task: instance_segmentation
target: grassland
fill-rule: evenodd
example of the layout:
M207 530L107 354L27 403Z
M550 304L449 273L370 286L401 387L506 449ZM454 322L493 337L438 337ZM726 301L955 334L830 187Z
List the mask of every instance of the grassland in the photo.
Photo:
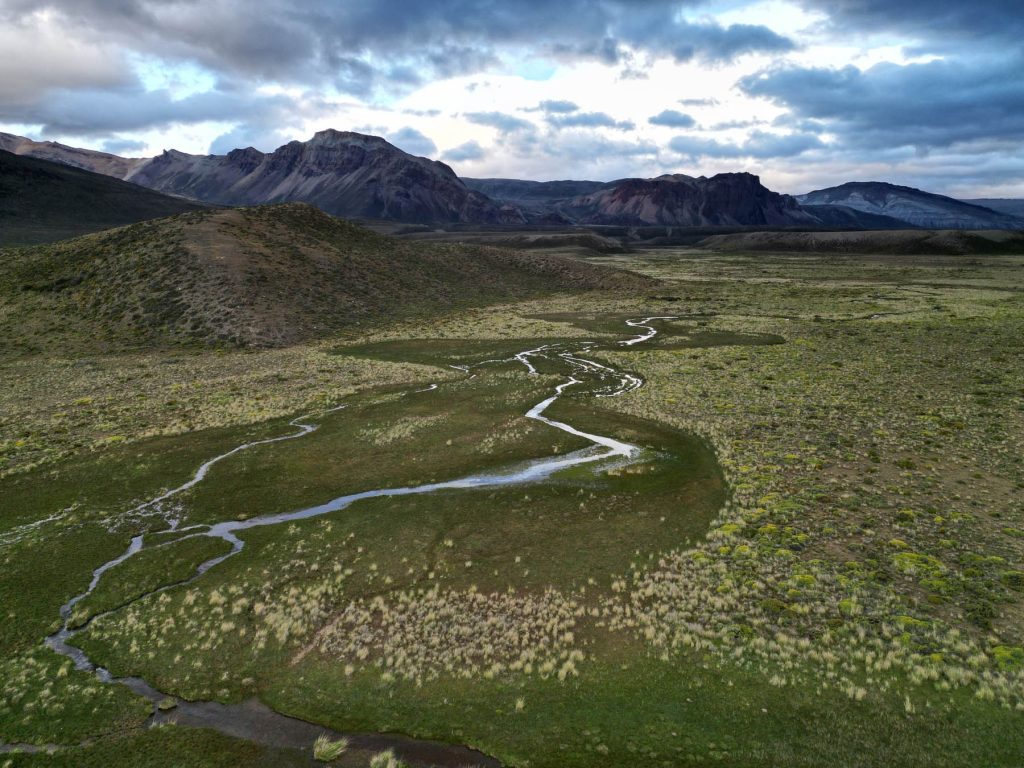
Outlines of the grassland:
M77 356L69 361L20 355L7 361L0 541L3 673L0 677L0 741L70 745L53 755L0 756L0 765L291 765L312 755L256 746L190 727L142 729L150 706L118 686L104 686L40 646L64 601L85 587L92 569L120 552L133 534L163 526L161 515L123 512L186 479L203 460L243 441L285 433L289 418L308 411L321 428L307 437L240 452L173 504L183 526L294 509L357 490L446 479L580 447L576 438L522 418L560 379L553 368L531 378L521 366L503 362L474 369L474 379L448 367L502 357L544 341L622 337L623 318L672 314L657 345L595 351L600 361L643 375L648 385L619 399L568 398L554 405L551 417L644 446L643 460L627 467L575 472L542 485L368 500L332 516L244 532L245 550L189 584L136 600L135 596L208 554L202 540L185 540L134 563L81 607L115 611L95 619L77 641L114 674L139 674L161 690L183 698L237 702L255 697L286 713L345 732L395 732L473 746L511 765L548 766L906 766L1019 765L1024 746L1024 365L1016 351L1024 328L1024 258L756 256L656 251L601 258L663 280L655 298L542 299L390 325L362 336L263 352L176 350ZM367 765L370 754L353 750L339 765Z

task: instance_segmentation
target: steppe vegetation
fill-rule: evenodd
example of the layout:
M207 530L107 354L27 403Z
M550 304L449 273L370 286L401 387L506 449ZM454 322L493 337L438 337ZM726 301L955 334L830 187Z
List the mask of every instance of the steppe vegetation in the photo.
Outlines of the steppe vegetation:
M522 417L563 378L552 367L531 378L519 363L499 362L457 371L550 341L605 339L591 358L644 376L646 387L619 398L565 397L549 416L644 447L638 462L569 472L541 485L365 500L335 515L244 531L245 549L191 583L140 598L154 584L175 582L217 542L190 538L153 550L80 604L78 621L101 611L76 642L112 673L140 675L168 695L234 703L256 696L280 711L341 731L402 733L472 746L509 764L534 766L661 765L919 766L1018 765L1024 750L1024 417L1024 260L1018 258L749 256L656 251L600 258L663 280L653 296L534 300L389 325L367 334L269 351L124 351L56 360L19 353L3 361L6 389L0 542L3 671L0 704L0 741L91 746L8 758L12 765L170 765L190 747L209 765L288 764L299 757L182 726L140 730L150 706L119 686L105 686L41 646L64 601L86 587L91 569L120 553L135 532L160 529L170 514L184 527L301 508L343 493L451 478L578 449L585 443ZM241 452L159 514L118 515L184 480L203 460L243 441L287 432L287 418L306 413L321 427L307 437ZM655 345L617 348L625 317L672 316ZM369 754L349 749L333 765L367 765Z

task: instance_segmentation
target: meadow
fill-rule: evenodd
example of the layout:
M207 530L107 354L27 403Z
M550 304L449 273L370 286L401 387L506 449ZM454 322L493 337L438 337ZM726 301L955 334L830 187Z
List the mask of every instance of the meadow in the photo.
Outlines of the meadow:
M530 766L1017 766L1024 748L1024 258L716 254L664 249L596 258L664 281L656 291L631 295L559 296L386 324L369 332L262 352L190 347L111 352L77 337L67 358L11 352L1 363L0 468L0 743L44 750L0 755L0 766L302 765L317 761L313 748L260 744L181 724L152 727L153 704L122 686L105 684L43 646L65 601L87 588L92 571L148 531L144 552L111 570L73 614L77 644L114 675L140 676L173 701L264 702L277 711L344 734L391 733L471 747L507 765ZM243 531L244 549L192 581L193 569L224 549L189 527L276 514L365 490L442 481L580 450L586 441L523 416L565 377L549 360L533 375L509 356L542 344L572 344L600 340L588 359L642 377L646 385L620 397L594 398L583 387L553 404L549 417L642 447L635 461L572 468L543 483L369 499L323 517ZM202 462L241 443L287 434L290 420L305 414L319 429L301 438L256 446L218 463L203 481L155 509L139 505L186 481ZM417 758L352 744L329 763L361 767ZM625 319L662 316L651 344L618 345L633 333Z

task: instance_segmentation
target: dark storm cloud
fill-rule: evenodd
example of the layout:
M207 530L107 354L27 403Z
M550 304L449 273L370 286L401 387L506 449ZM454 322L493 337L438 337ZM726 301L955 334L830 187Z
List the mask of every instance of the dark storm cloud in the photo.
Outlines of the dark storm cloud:
M686 128L693 127L696 123L693 117L675 110L663 110L662 112L649 118L648 122L653 125L664 126L678 128Z
M1024 55L966 60L940 60L910 65L880 64L863 71L851 66L839 69L786 67L769 70L740 80L740 87L746 94L765 97L790 109L793 119L823 121L831 132L838 134L840 147L868 149L911 146L924 150L980 140L1020 141L1024 131Z
M828 14L830 28L845 36L857 30L875 33L879 31L898 32L912 39L923 41L922 48L945 49L966 45L974 45L983 40L1001 40L1019 50L1024 32L1024 11L1020 0L984 0L980 2L967 2L960 0L800 0L802 6Z
M43 10L55 11L75 34L172 59L195 60L213 71L240 77L287 82L330 83L347 92L364 95L380 85L419 83L434 78L479 71L495 61L503 47L617 62L625 46L682 60L728 61L744 53L790 51L795 44L765 27L749 25L723 26L709 19L691 23L680 17L679 9L700 4L698 0L608 0L598 3L587 0L496 2L397 0L308 0L301 4L280 0L93 0L0 0L0 22L15 23Z
M404 127L398 131L388 135L388 140L393 144L408 153L419 156L434 156L437 152L436 144L431 139L415 128L409 127Z
M532 130L535 126L529 121L504 113L491 111L493 112L481 112L467 113L463 116L471 123L495 128L504 133L523 130Z
M675 137L668 143L671 150L692 160L702 157L719 158L735 158L748 157L762 159L796 156L809 150L825 147L817 136L801 134L778 135L754 131L747 140L739 144L734 144L698 136L684 135Z
M88 137L102 137L117 133L150 129L176 123L185 124L213 121L241 121L269 122L275 119L284 124L293 102L284 96L254 97L251 93L232 89L218 89L177 99L168 91L163 89L147 91L137 84L132 87L107 90L91 89L54 91L32 105L22 104L12 108L0 102L0 122L7 122L40 125L44 135L66 135Z
M577 127L592 128L604 127L619 130L632 130L636 127L634 123L629 121L618 121L604 112L577 112L563 115L550 115L546 118L548 123L555 128L573 128Z

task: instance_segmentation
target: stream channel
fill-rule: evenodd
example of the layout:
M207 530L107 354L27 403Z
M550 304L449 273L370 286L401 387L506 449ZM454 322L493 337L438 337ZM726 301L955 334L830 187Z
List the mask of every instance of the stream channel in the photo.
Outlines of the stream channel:
M455 768L459 766L500 766L497 760L467 747L417 739L394 734L345 734L278 713L255 699L235 704L187 701L161 693L144 680L134 677L115 677L92 661L72 640L102 613L72 629L72 609L96 589L104 573L144 550L146 537L175 532L186 534L173 540L201 536L220 538L232 545L229 553L204 561L188 579L159 587L143 597L191 583L218 564L244 550L245 542L236 534L252 528L282 524L337 512L362 499L432 493L443 490L483 488L540 482L569 467L611 461L627 464L640 456L641 448L601 435L589 433L545 416L545 411L571 388L585 388L585 393L597 397L617 397L642 387L644 381L634 374L614 369L583 356L602 346L596 341L582 341L574 343L554 343L523 351L507 359L487 361L476 365L520 362L532 376L539 374L533 360L560 361L568 370L567 378L545 399L532 407L524 416L589 441L592 445L564 456L539 459L500 471L472 475L448 481L414 486L377 489L338 497L321 504L290 512L179 529L176 519L170 519L166 530L135 536L125 552L95 569L88 589L61 606L61 629L46 638L46 646L73 661L77 669L93 672L102 682L124 685L154 703L152 723L172 721L180 725L206 728L268 746L300 749L311 753L312 744L318 735L349 739L350 747L378 751L392 749L399 758L416 765ZM214 465L250 447L300 438L318 429L305 415L289 423L298 431L281 436L242 444L203 463L190 480L131 510L133 514L158 509L162 503L202 482ZM617 346L630 347L653 339L658 332L652 322L676 318L658 316L625 321L639 335L617 342ZM27 745L0 745L0 753L17 749L38 751ZM155 706L162 701L165 707L170 700L176 705L169 711ZM470 375L470 368L459 367Z

